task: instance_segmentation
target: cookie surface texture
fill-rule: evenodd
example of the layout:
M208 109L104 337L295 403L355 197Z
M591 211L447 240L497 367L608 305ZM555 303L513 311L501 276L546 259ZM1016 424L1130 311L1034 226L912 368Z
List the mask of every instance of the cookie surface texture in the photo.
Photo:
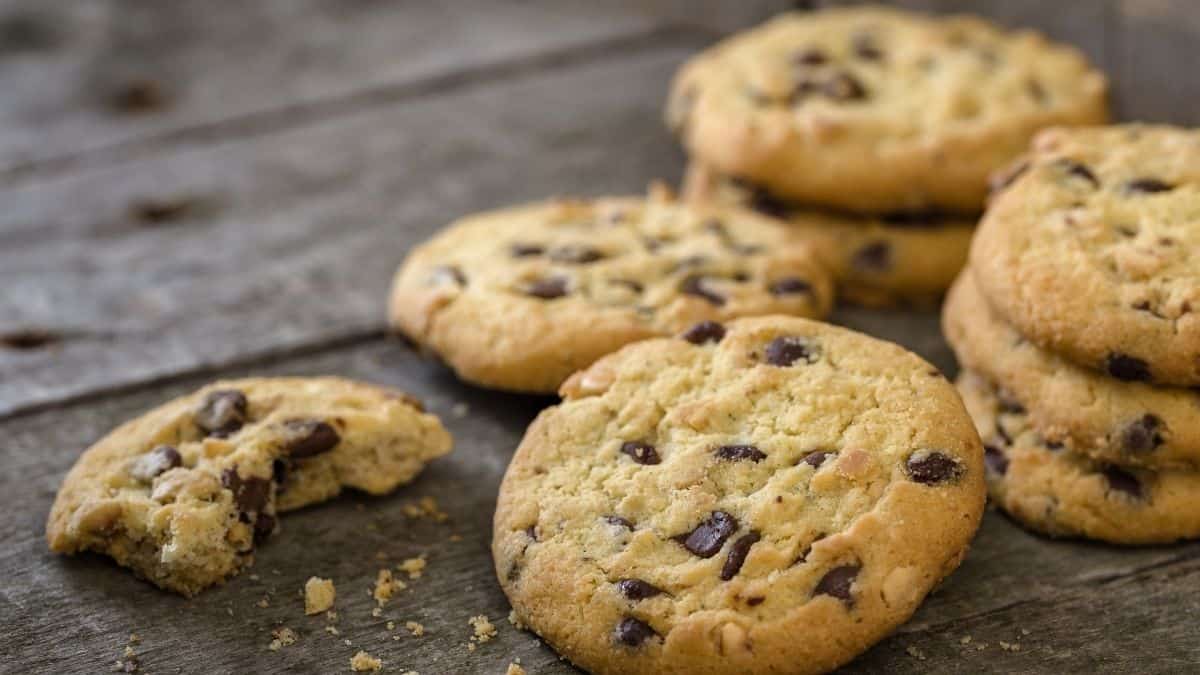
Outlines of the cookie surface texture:
M593 673L798 673L827 671L853 658L908 618L933 586L958 565L979 522L985 498L982 447L954 388L932 366L895 345L810 320L758 316L631 345L573 376L562 388L563 403L543 412L528 430L502 482L495 519L493 549L497 575L519 619L570 660Z
M801 202L869 213L937 207L972 214L984 205L988 175L1022 153L1037 130L1051 125L1101 123L1107 121L1106 80L1076 49L1052 43L1032 31L1008 32L980 19L965 16L935 17L876 7L789 13L721 42L687 62L675 77L665 117L692 156L723 172L766 186L773 194Z
M573 372L626 344L649 337L674 334L699 321L778 313L809 317L825 316L831 305L832 281L807 244L773 220L746 210L720 206L690 207L662 197L548 201L475 215L456 222L411 253L395 276L389 313L393 327L449 364L462 379L484 386L514 391L552 393Z
M70 553L88 550L104 553L158 586L190 596L227 578L252 561L254 549L277 529L279 513L327 500L348 488L379 496L414 478L429 461L450 451L452 439L435 416L424 413L418 401L399 392L338 377L296 378L280 377L222 381L165 404L115 429L85 452L65 478L49 517L46 534L52 551Z

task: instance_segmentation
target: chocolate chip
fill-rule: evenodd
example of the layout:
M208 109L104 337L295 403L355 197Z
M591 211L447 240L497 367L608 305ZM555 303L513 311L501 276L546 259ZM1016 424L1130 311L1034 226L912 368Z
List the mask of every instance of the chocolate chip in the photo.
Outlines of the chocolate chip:
M549 255L550 259L555 262L570 264L586 264L598 261L605 257L603 253L591 247L574 245L568 245L552 249Z
M307 419L294 419L283 422L286 433L283 451L293 458L298 459L310 457L330 451L340 442L340 437L331 425L319 420Z
M1068 159L1063 159L1058 162L1069 175L1081 178L1089 182L1096 188L1100 187L1100 183L1098 179L1090 169L1081 163Z
M149 482L159 475L170 469L182 466L182 457L175 447L164 445L160 445L139 457L132 465L130 469L130 474L134 479L144 482Z
M861 59L871 61L882 61L885 56L875 43L873 37L868 34L858 34L853 37L852 42L852 51L854 55Z
M287 477L291 469L290 464L287 460L276 458L272 463L272 480L279 486L286 482Z
M818 542L825 538L826 534L820 532L811 542L806 545L797 557L792 564L792 566L806 562L807 558L811 553L813 546Z
M793 59L795 64L803 66L812 66L823 65L829 61L828 55L823 51L818 48L807 48L796 53Z
M720 574L721 580L728 581L737 575L743 565L752 545L761 540L761 535L756 531L752 531L736 540L731 547Z
M1148 364L1144 360L1121 353L1113 353L1108 355L1105 364L1105 369L1111 376L1124 381L1149 381L1151 377Z
M630 456L636 463L646 465L656 465L661 463L661 459L654 446L640 441L627 441L622 444L620 452Z
M526 288L526 293L531 296L547 300L558 298L567 295L567 283L565 279L560 277L550 277L536 280L529 284Z
M766 454L753 445L726 445L718 448L715 454L720 459L730 461L737 461L748 460L756 463L766 458Z
M884 224L900 227L926 227L935 226L950 220L952 215L943 210L932 208L892 211L881 214L879 218Z
M984 445L984 458L987 469L999 475L1005 475L1009 464L1009 460L1002 450L991 445Z
M822 451L818 450L809 453L802 458L801 462L805 463L811 466L815 469L820 468L829 457L836 455L836 451Z
M277 523L276 518L268 514L263 513L259 513L255 519L254 524L254 533L253 537L255 545L259 544L271 535L275 531Z
M511 246L510 252L512 256L517 258L539 256L544 253L544 247L540 245L523 243L516 243Z
M1023 414L1027 411L1018 400L1013 397L1011 393L1005 390L1001 390L997 392L997 398L1000 410L1005 413L1016 414Z
M431 279L436 283L442 283L451 282L460 286L467 286L467 279L465 275L459 267L454 265L442 265L434 268L431 274Z
M44 329L34 328L21 328L10 332L0 333L0 346L11 349L24 351L33 350L52 345L62 340L63 336Z
M765 601L765 597L759 596L755 596L746 599L746 604L752 607L760 605L761 603Z
M790 366L801 359L806 363L814 363L817 359L816 352L812 348L809 342L804 338L793 336L781 336L774 339L766 346L765 353L766 362L771 365L783 367Z
M813 596L826 595L839 599L848 605L853 605L852 590L853 584L861 569L860 565L843 565L832 569L823 576L814 589Z
M682 544L688 551L702 558L710 558L720 551L725 542L739 527L737 520L731 515L722 511L714 511L693 530L689 533L677 536L675 540Z
M626 519L615 515L609 515L604 517L605 522L611 525L624 528L632 531L635 529L632 523Z
M932 485L949 482L957 479L965 472L965 468L953 458L939 452L928 452L924 453L915 453L906 461L906 467L910 478L915 482L927 485Z
M701 321L693 326L683 333L681 337L685 340L697 345L701 345L708 342L719 343L725 335L726 331L722 324L712 321Z
M1150 194L1174 190L1174 186L1163 181L1153 178L1141 178L1129 181L1124 184L1125 191L1129 193L1139 194Z
M689 275L680 283L679 290L683 293L700 297L706 300L711 304L717 306L721 306L725 304L725 298L718 294L704 287L704 282L706 278L702 275Z
M1116 491L1125 493L1131 497L1138 499L1143 498L1143 492L1141 484L1137 477L1125 470L1113 465L1107 465L1101 471L1110 489Z
M221 476L222 485L233 493L235 502L241 512L245 513L254 512L260 512L266 506L270 493L271 482L265 479L254 477L243 478L236 472L236 466L222 471Z
M633 617L625 617L617 625L614 632L614 639L620 644L631 647L638 647L649 638L659 636L649 625Z
M193 420L198 427L210 435L225 436L233 433L242 427L246 420L248 404L247 398L241 391L229 389L227 390L215 390L207 394L199 407L193 414Z
M1140 453L1152 451L1161 445L1163 441L1161 433L1163 426L1162 420L1153 414L1145 414L1144 416L1126 426L1121 433L1121 446L1124 451L1131 453Z
M768 287L769 292L774 295L797 294L801 293L812 294L812 287L810 283L803 279L796 277L785 277L771 283Z
M639 579L623 579L616 584L618 591L625 597L631 600L641 600L660 595L663 591L649 583Z
M537 532L536 523L526 528L524 532L529 539L533 542L538 542L539 538Z
M989 181L989 192L994 194L1002 191L1010 186L1030 168L1030 162L1027 160L1023 160L1002 171L992 175Z
M826 80L821 91L828 97L839 102L863 100L867 97L867 90L858 80L848 73L841 72Z
M892 256L891 247L888 242L880 241L867 244L859 248L852 256L851 263L858 270L869 272L880 272L889 270L892 266Z
M625 279L610 279L609 283L627 288L634 293L642 293L644 289L643 285L637 281Z
M764 189L754 186L746 186L750 190L749 203L750 207L762 214L777 218L784 218L789 214L791 209L786 202L777 198L770 194Z
M1045 104L1048 100L1048 94L1043 85L1037 79L1031 79L1026 82L1026 90L1034 101L1040 104Z

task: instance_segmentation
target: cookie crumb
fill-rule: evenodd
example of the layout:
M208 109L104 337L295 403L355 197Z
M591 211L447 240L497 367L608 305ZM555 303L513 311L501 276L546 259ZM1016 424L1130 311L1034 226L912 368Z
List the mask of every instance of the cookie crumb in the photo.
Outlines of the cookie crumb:
M524 630L525 626L518 617L515 609L511 609L508 616L508 620L516 629L520 630Z
M382 614L382 608L380 607L377 607L373 608L371 613L373 617L380 617Z
M332 580L313 576L308 579L304 587L305 599L305 611L307 615L319 614L331 609L335 601L336 591Z
M135 633L131 633L128 642L124 647L122 653L122 658L116 660L113 665L112 671L130 673L138 672L140 668L140 663L136 652L131 645L135 643L140 642L140 638Z
M297 641L297 635L291 628L285 627L276 628L272 632L273 639L268 646L269 651L278 651L283 647L293 644Z
M526 675L526 671L516 662L510 662L507 668L505 675Z
M451 409L451 412L454 417L461 419L466 417L470 411L469 405L463 402L460 402L453 405Z
M424 554L417 557L408 558L401 562L397 567L408 574L410 579L416 579L421 577L427 564Z
M1030 634L1030 630L1028 629L1022 628L1021 630L1021 634L1026 636Z
M343 643L347 646L351 646L352 644L351 640L347 638L348 639L343 639Z
M487 642L496 636L497 632L496 628L488 619L485 615L478 615L470 618L467 622L474 628L474 635L470 638L472 642L481 644Z
M341 635L339 630L336 626L330 625L325 626L325 631L330 634L336 636Z
M130 633L128 641L131 644L135 644L140 643L141 639L139 635L135 633Z
M383 606L392 598L395 593L404 589L406 585L403 581L395 579L393 573L388 568L382 568L378 571L373 596L379 606Z
M393 621L389 620L386 625L387 629L391 631L395 630L396 626L396 625L395 621Z
M918 660L923 661L927 658L924 652L919 649L916 646L910 645L906 648L906 652L911 656L918 659Z
M270 605L269 596L264 596L256 602L256 605L261 608L268 608Z
M370 656L367 652L360 650L350 659L350 667L353 672L376 672L382 669L383 663L380 659Z
M421 636L424 634L425 630L423 625L415 621L405 621L405 626L413 636Z
M963 645L967 645L971 643L972 637L969 635L965 635L967 636L962 637L959 642Z
M445 522L450 517L446 513L441 511L437 502L433 497L427 496L419 499L416 503L410 502L403 505L402 510L405 516L412 518L428 518L436 522Z
M458 534L451 534L448 539L452 542L458 542L463 540L462 536Z

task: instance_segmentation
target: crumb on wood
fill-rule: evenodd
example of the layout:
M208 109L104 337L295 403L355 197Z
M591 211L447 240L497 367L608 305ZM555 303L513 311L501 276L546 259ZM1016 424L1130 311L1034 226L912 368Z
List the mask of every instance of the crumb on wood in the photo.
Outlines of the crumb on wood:
M516 629L520 630L524 630L525 626L518 617L515 609L511 609L508 616L508 620Z
M505 675L526 675L526 672L522 666L516 661L509 663Z
M452 405L451 411L453 416L460 419L464 418L470 413L470 408L468 404L464 402L460 402Z
M910 656L919 660L922 661L926 660L926 656L925 653L914 645L910 645L906 648L906 652Z
M424 635L425 629L423 625L415 621L410 620L405 622L406 629L414 636L420 636Z
M387 629L390 631L394 631L396 627L396 625L395 621L389 620L386 625Z
M268 646L269 651L278 651L283 647L294 644L297 640L297 634L290 628L284 626L272 630L273 639Z
M352 671L357 672L378 672L383 667L383 663L380 659L370 655L365 651L359 650L350 660L350 666Z
M336 596L336 591L332 580L313 576L308 579L304 587L305 599L305 611L307 615L319 614L333 608Z
M408 558L401 562L397 567L402 571L406 572L410 579L416 579L421 577L427 565L424 553L418 557Z
M343 639L343 643L347 646L352 646L352 643L350 639L346 638L347 639Z
M968 645L972 641L972 637L970 635L966 635L961 638L959 642L963 645Z
M405 516L416 519L421 518L427 518L439 523L445 521L450 517L445 512L441 511L435 498L426 495L415 502L408 502L402 506L402 510Z
M341 635L339 630L336 626L330 625L325 626L325 631L330 634L336 636Z
M372 595L380 607L385 604L393 597L396 592L403 590L406 586L405 582L394 578L393 573L388 568L383 568L378 571L374 590Z
M269 596L264 596L258 600L255 604L260 608L269 608L270 604Z
M379 618L382 614L382 608L377 606L377 607L373 608L371 613L373 617Z
M462 536L458 534L451 534L448 539L452 542L458 542L463 540Z
M474 628L474 635L470 638L472 645L468 648L473 651L475 643L481 644L489 641L496 636L497 632L496 627L488 619L485 615L472 616L467 622Z

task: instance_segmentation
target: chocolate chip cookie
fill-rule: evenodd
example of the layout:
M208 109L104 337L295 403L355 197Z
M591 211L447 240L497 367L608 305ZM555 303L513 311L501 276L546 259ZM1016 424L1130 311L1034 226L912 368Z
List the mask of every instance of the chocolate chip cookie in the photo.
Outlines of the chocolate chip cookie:
M252 562L254 549L278 529L277 514L326 500L349 488L382 495L411 480L431 460L450 451L452 439L435 416L423 412L419 401L399 392L339 378L258 378L218 382L157 408L115 429L85 452L65 478L49 517L46 534L51 549L65 554L88 550L104 553L158 586L189 596L222 581Z
M933 367L896 345L811 320L774 316L698 325L673 338L659 338L630 345L574 375L561 388L564 402L543 412L529 428L501 484L494 525L493 551L497 574L519 620L577 665L593 673L822 673L848 661L907 619L933 586L958 565L979 522L985 498L982 446L954 388Z
M795 233L811 243L833 275L839 300L872 307L903 305L927 306L936 305L965 263L975 223L973 219L933 212L905 212L869 217L802 207L773 197L762 188L742 180L721 176L698 162L692 162L686 175L683 193L690 200L739 204L785 221Z
M1103 123L1107 118L1106 80L1076 49L1051 43L1035 32L1008 32L980 19L964 16L934 17L877 7L783 14L758 28L727 39L690 60L676 76L668 103L667 122L693 156L726 174L744 177L785 198L855 211L882 212L938 207L969 213L979 211L986 197L987 175L1022 153L1037 130L1055 124Z
M945 336L963 366L979 373L1000 387L1006 407L1029 416L1030 424L1046 438L1074 452L1088 454L1100 460L1156 468L1200 468L1200 391L1120 381L1074 364L1029 342L992 312L979 291L972 275L966 272L950 291L942 314Z
M970 371L962 371L956 383L985 443L988 483L991 496L1002 509L1029 528L1053 536L1091 538L1119 544L1143 544L1166 543L1200 536L1200 512L1195 506L1200 490L1200 474L1193 471L1151 470L1098 461L1067 451L1045 438L1031 426L1025 413L1007 404L990 382Z
M998 314L1036 344L1120 380L1191 386L1200 385L1200 132L1162 126L1127 125L1081 129L1053 129L1040 134L1029 156L1005 173L971 248L971 265L980 288Z
M656 193L649 198L604 198L592 200L554 200L470 216L455 223L412 252L396 275L390 302L390 322L398 330L448 363L462 379L489 387L524 392L553 392L570 374L629 342L677 332L699 321L776 313L813 317L825 316L831 305L832 281L807 244L774 220L743 209L714 205L693 208Z

